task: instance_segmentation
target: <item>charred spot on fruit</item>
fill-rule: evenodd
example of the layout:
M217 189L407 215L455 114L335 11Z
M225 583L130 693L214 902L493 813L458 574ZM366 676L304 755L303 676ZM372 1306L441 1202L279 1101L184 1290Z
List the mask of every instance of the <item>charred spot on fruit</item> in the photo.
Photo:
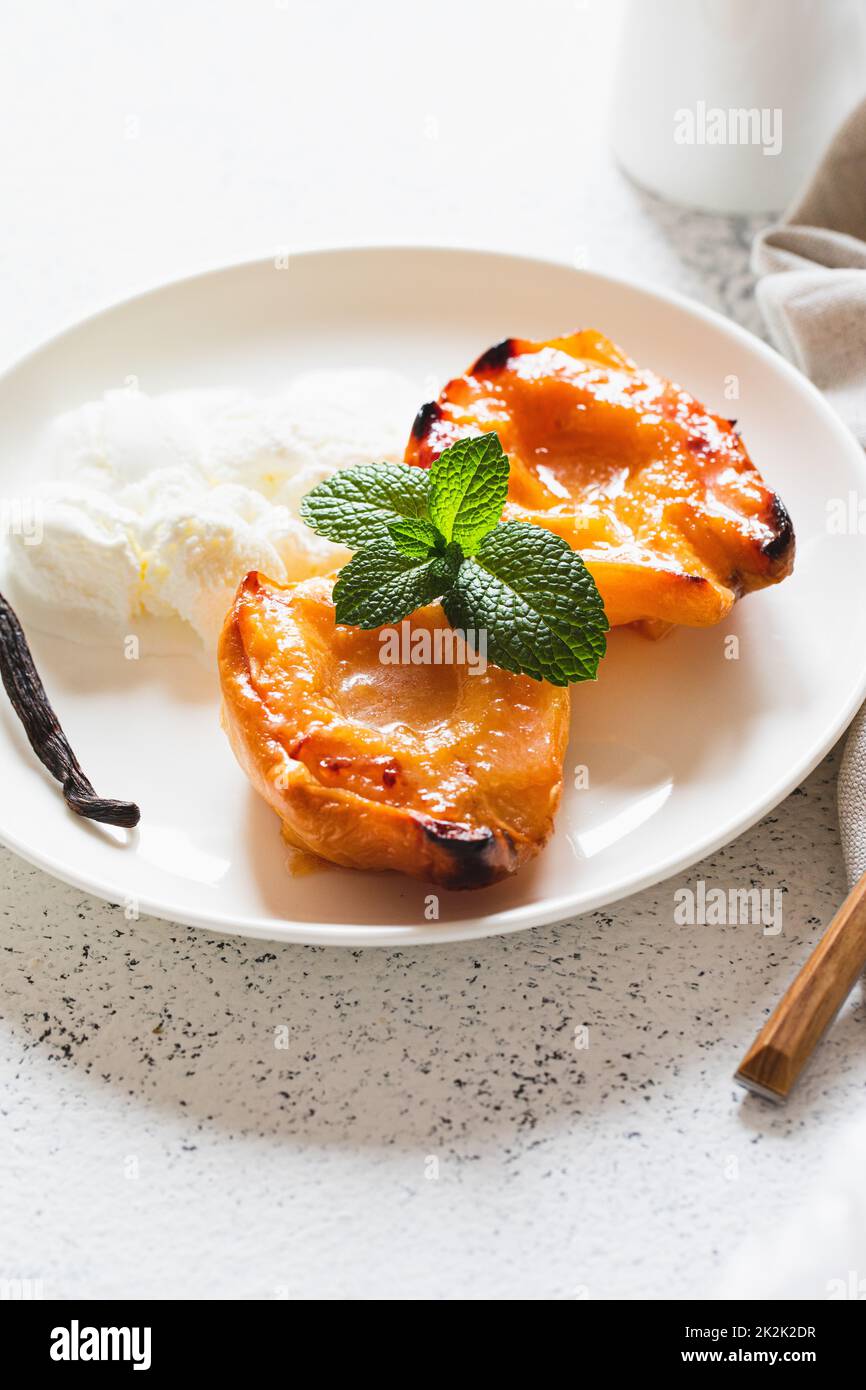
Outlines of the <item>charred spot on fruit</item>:
M441 840L458 843L462 845L476 847L493 839L493 832L487 827L473 827L460 822L443 821L420 815L419 820L426 834L437 841Z
M778 495L773 494L770 502L766 524L774 534L761 545L761 554L772 562L782 561L793 554L795 538L793 526L789 513Z
M517 863L516 849L511 835L505 829L495 832L486 826L474 827L463 823L443 821L416 812L415 817L425 836L432 844L442 860L441 871L436 878L452 889L460 889L484 887L497 881L513 871Z
M432 428L433 424L441 418L443 412L437 401L431 401L422 405L417 413L412 426L412 436L419 441L425 440Z
M514 353L514 342L513 338L507 338L494 345L484 352L476 361L470 371L470 375L485 371L498 370L505 366Z

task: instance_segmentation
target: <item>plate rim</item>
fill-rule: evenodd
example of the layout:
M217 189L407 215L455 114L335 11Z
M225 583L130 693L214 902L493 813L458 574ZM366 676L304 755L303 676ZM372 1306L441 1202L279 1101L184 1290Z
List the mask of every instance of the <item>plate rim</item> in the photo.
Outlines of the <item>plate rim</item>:
M745 814L729 818L723 826L684 853L674 853L644 872L627 879L623 887L591 893L582 902L579 893L547 899L453 923L443 922L433 926L390 926L359 923L307 923L283 918L247 919L212 912L178 911L167 902L141 895L138 900L140 914L210 932L290 944L360 948L432 945L479 940L569 920L623 901L687 869L744 834L795 790L841 738L866 698L866 656L864 652L860 679L832 725ZM575 267L565 259L471 246L396 242L307 244L288 250L289 259L391 253L479 258L568 271L570 275L638 293L679 308L754 351L809 400L866 479L866 458L858 442L815 385L780 353L754 334L716 310L677 291L636 278ZM174 275L105 303L90 313L70 321L20 354L0 371L0 386L44 351L86 326L146 299L187 284L273 266L273 253L217 263L202 270ZM110 903L117 892L88 875L58 868L47 856L0 828L0 844L53 878Z

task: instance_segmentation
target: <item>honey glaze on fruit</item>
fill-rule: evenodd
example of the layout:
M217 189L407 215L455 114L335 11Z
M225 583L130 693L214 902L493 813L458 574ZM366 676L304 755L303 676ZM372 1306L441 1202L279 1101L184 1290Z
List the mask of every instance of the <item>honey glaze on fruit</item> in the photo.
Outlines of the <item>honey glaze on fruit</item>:
M399 870L453 888L484 886L515 871L541 848L551 831L560 798L569 709L569 691L488 665L483 670L466 662L395 662L383 660L383 633L335 624L331 579L316 579L282 587L253 572L241 585L221 637L219 659L225 726L237 757L257 789L282 818L285 837L297 847L350 867ZM431 604L406 619L411 635L433 640L448 627L440 606Z
M638 623L654 635L676 623L704 625L720 621L743 594L780 581L793 569L794 531L783 503L764 483L732 421L710 413L685 390L634 363L600 333L588 330L545 342L508 339L485 352L465 375L448 382L438 400L422 407L415 420L405 454L406 462L425 467L456 439L495 429L510 460L509 497L505 517L532 521L562 535L581 554L599 586L611 624Z

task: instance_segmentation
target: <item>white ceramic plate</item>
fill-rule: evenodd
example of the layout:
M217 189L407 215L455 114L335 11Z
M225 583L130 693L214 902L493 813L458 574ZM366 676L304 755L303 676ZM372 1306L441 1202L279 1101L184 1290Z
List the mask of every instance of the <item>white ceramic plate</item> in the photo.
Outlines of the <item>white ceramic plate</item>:
M425 919L426 885L401 877L324 869L290 875L276 817L249 790L219 727L216 674L187 657L146 657L131 663L119 653L32 634L36 658L74 747L100 793L138 799L144 818L132 836L84 822L67 812L56 785L39 770L5 701L2 706L3 776L0 785L0 836L9 847L56 876L116 903L198 926L287 941L358 946L465 939L524 928L599 907L683 869L747 828L797 785L835 741L866 694L866 545L860 536L828 534L827 502L866 489L862 452L814 389L773 352L731 323L683 299L559 265L480 252L379 248L298 254L286 272L269 261L235 266L165 286L99 314L39 349L0 380L0 492L20 495L32 477L35 438L46 419L136 375L147 391L239 384L267 392L300 370L321 367L389 366L417 378L419 399L505 336L547 337L581 326L597 326L639 361L680 382L716 411L737 416L751 454L791 511L799 543L795 575L781 586L749 597L719 629L679 631L658 645L617 631L597 685L576 688L565 796L553 842L533 865L509 882L476 893L440 894L440 920ZM588 768L589 788L574 789L576 766ZM726 659L726 637L739 638L739 660Z

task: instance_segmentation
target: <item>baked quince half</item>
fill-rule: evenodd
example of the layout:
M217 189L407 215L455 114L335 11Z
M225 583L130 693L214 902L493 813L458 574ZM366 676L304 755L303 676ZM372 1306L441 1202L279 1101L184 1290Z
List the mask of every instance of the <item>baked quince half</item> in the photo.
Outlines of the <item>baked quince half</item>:
M444 660L419 664L384 661L380 631L336 625L332 578L314 578L283 587L252 571L240 585L222 632L218 658L223 700L223 722L236 757L256 789L281 818L285 838L296 847L346 867L400 871L452 889L484 887L514 872L541 849L550 833L560 799L569 717L569 691L494 667ZM404 620L401 638L410 652L417 634L432 643L438 630L450 630L439 605L429 605Z
M611 625L636 624L648 635L659 636L675 624L702 626L719 622L743 594L781 581L793 568L794 531L783 503L764 483L732 421L712 414L684 389L637 365L599 332L588 330L546 341L508 339L484 353L466 374L449 381L437 400L420 408L405 453L406 462L424 467L459 438L495 429L511 464L506 518L529 520L561 535L579 552L596 580Z

